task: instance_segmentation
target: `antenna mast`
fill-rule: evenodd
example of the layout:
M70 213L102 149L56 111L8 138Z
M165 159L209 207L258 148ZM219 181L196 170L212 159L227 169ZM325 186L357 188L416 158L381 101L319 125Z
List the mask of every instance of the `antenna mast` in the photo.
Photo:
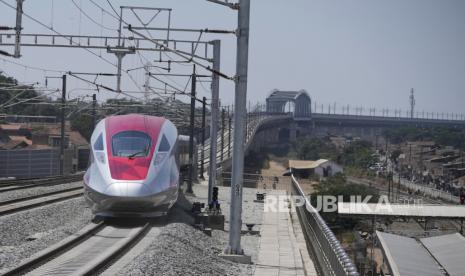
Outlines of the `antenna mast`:
M415 101L414 93L414 90L415 89L411 88L410 99L410 116L413 120L414 113Z

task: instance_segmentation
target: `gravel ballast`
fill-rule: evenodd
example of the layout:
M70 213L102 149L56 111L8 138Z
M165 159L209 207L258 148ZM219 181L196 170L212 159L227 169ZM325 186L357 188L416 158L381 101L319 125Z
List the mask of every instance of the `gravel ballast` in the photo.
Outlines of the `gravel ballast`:
M0 275L3 270L16 266L23 260L31 256L35 253L75 233L90 222L93 216L90 210L82 197L25 211L18 213L0 217Z
M62 190L77 187L83 187L82 181L78 181L80 182L75 182L63 184L54 185L50 186L40 186L23 189L4 192L0 192L0 202L5 201L28 197Z
M152 241L151 245L147 248L146 252L140 255L121 271L117 275L162 275L166 276L177 275L244 275L243 267L223 259L218 256L221 252L221 248L218 245L218 241L191 227L191 226L181 223L174 223L164 227L160 234Z
M178 202L165 226L155 226L160 228L160 233L154 237L143 241L150 245L144 251L121 270L118 275L235 275L253 275L254 265L248 265L233 263L218 256L227 246L229 234L229 208L230 188L221 186L219 198L226 221L225 231L213 230L211 238L191 225L193 221L188 214L189 208ZM93 216L82 197L6 216L0 218L0 273L19 264L23 260L73 234L90 222ZM254 202L256 189L244 188L243 195L243 229L246 229L245 223L256 223L254 230L260 230L263 211L263 204ZM247 255L252 256L252 262L257 261L259 235L242 235L241 245ZM191 202L195 201L206 202L207 185L201 184L193 186L196 197L188 198Z
M227 222L225 226L225 231L213 230L211 237L185 223L173 223L162 227L160 234L152 240L146 250L120 271L118 275L229 275L253 275L254 265L247 265L231 262L218 256L227 246L229 234ZM243 223L256 223L254 229L259 231L263 213L263 203L254 203L256 189L243 188ZM246 254L252 256L252 263L257 260L259 236L255 235L242 235L241 244ZM230 188L221 186L219 198L226 221L229 221L229 208ZM206 202L207 185L194 185L195 197L188 197L190 201Z

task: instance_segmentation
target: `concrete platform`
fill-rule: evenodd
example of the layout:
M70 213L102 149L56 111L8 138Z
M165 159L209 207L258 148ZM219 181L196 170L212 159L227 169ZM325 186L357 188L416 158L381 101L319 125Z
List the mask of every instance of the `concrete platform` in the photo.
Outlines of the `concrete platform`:
M258 257L254 274L256 276L292 276L317 275L312 262L308 255L306 248L301 248L303 236L294 231L294 227L301 227L297 222L293 224L293 220L299 219L295 215L291 218L292 207L289 210L284 212L272 212L265 209L263 216L261 231L261 237L259 243ZM267 192L267 197L285 195L285 191L276 190ZM305 259L305 265L303 262Z

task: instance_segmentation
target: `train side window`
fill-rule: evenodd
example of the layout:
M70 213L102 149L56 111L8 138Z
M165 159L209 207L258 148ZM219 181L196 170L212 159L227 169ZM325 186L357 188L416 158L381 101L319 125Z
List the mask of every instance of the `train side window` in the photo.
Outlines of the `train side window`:
M160 143L158 150L160 152L168 152L170 149L170 145L165 135L163 135L161 140Z
M103 141L103 137L101 133L94 144L94 150L98 150L103 151L104 149Z

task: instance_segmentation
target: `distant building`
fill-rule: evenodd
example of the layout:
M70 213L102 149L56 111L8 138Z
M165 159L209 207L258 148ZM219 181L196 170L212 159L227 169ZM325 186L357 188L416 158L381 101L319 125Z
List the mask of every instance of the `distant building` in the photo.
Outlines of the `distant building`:
M32 144L31 137L31 130L19 124L0 124L0 150L4 150L17 149L26 148Z
M61 129L59 124L33 125L30 129L28 125L19 124L4 124L0 126L0 177L9 177L26 178L56 175L59 171L59 156L61 141ZM65 129L64 144L65 148L64 157L64 171L67 173L84 170L88 166L89 152L89 147L88 142L79 132L70 130L69 124L67 124ZM34 169L25 170L22 168L30 168L34 166Z
M330 160L320 159L315 161L309 160L289 160L289 170L295 175L301 178L307 178L312 175L317 175L323 177L333 176L338 173L342 173L344 168L340 165Z

